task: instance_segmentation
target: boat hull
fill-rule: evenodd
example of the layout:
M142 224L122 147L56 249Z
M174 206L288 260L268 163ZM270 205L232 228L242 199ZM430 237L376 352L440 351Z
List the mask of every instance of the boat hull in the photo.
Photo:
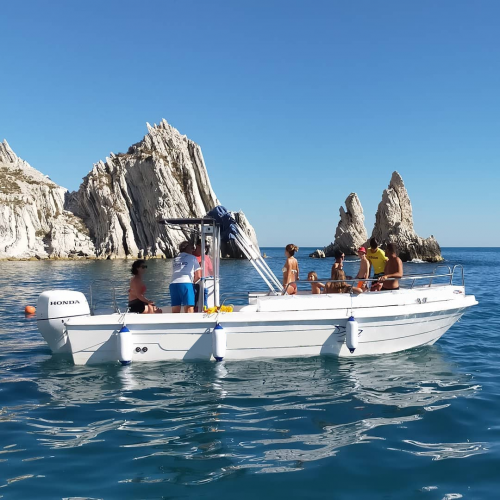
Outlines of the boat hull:
M434 343L460 318L467 308L476 303L474 296L461 296L459 300L413 305L396 305L387 307L309 311L247 312L223 313L212 315L201 314L126 315L114 315L70 320L67 325L68 340L74 363L78 365L117 362L119 349L119 331L125 323L132 334L133 351L132 362L153 362L171 360L212 360L212 330L218 322L223 328L227 339L225 359L246 359L328 355L343 357L354 357L392 353ZM355 315L359 327L357 348L351 353L345 343L346 322L351 314Z

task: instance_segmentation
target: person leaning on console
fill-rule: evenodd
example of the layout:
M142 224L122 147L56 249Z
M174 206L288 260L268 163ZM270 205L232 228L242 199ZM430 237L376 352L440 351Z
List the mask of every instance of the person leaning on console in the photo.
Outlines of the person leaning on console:
M378 278L378 282L373 285L371 289L372 291L399 290L399 280L403 275L403 264L401 260L398 256L398 249L396 243L389 243L387 246L387 255L388 259L385 265L384 274Z
M187 241L183 241L179 246L179 250L180 254L174 258L172 280L169 288L171 297L172 313L180 313L183 305L185 313L194 313L195 297L194 283L200 280L202 275L201 267L193 253L195 249L193 244Z
M146 287L143 281L143 277L147 268L146 261L141 259L134 262L131 269L133 276L130 281L130 284L128 300L128 306L129 312L143 314L162 313L162 310L156 307L153 301L150 300L145 297Z

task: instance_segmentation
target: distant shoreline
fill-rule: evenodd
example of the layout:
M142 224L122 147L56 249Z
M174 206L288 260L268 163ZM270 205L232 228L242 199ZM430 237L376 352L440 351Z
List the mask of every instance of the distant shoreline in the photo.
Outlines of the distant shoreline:
M98 261L131 261L143 258L146 260L172 260L173 258L162 256L153 256L139 257L135 256L117 257L110 258L89 256L90 257L74 257L76 258L66 257L43 258L31 257L24 258L6 257L0 258L0 262L49 262L62 261L75 262ZM500 250L500 246L490 246L486 247L442 247L442 251L451 250ZM281 246L261 246L261 253L265 253L265 250L277 250L285 248ZM319 248L314 246L303 246L303 250L308 250ZM224 260L247 260L245 259L221 259ZM299 258L304 256L299 254ZM307 254L306 258L310 258Z

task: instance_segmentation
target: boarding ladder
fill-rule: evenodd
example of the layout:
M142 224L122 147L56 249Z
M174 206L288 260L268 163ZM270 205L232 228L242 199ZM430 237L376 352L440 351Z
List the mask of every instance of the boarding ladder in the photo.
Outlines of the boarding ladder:
M261 256L260 251L252 242L238 224L233 224L236 230L234 234L235 242L238 247L253 266L270 289L271 294L276 295L282 294L284 290L283 286L273 272L272 272L264 258Z

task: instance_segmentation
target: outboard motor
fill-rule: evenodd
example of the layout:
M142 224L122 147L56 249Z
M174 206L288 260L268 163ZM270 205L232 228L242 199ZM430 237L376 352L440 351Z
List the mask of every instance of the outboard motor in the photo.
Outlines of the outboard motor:
M81 292L65 290L52 290L44 292L39 296L36 309L37 311L37 324L40 332L49 346L53 353L59 353L70 352L65 331L65 322L72 317L83 316L90 316L90 309L85 295Z

